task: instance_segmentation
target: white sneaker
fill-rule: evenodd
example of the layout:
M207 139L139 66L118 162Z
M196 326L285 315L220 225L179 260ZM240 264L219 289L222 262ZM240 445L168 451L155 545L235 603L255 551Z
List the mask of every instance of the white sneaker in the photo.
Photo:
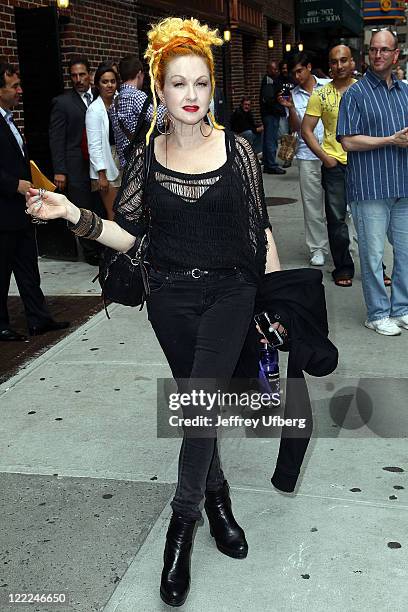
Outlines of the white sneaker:
M323 252L319 250L316 250L310 260L310 265L315 266L323 266L325 262L325 258Z
M367 328L375 331L380 334L390 336L396 336L401 334L400 328L388 317L373 321L365 321L364 325Z
M390 321L391 321L400 328L408 329L408 315L404 315L400 317L390 317Z

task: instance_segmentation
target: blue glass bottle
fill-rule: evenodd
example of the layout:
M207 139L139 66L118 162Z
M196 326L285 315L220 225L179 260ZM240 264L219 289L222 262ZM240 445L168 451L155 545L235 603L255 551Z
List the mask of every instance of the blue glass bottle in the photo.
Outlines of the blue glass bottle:
M279 362L279 357L278 350L267 345L265 345L261 350L261 356L259 364L259 383L261 392L270 394L275 397L275 401L274 404L276 405L276 397L280 396L280 385Z

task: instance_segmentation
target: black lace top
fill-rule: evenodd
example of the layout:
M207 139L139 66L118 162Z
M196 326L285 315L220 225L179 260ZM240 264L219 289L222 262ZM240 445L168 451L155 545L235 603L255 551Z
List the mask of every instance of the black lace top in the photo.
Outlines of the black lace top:
M266 249L265 228L270 227L264 199L263 185L259 163L250 144L243 138L226 130L227 161L217 170L201 174L188 175L165 168L153 157L145 195L143 191L144 168L143 159L145 147L141 145L135 148L126 168L121 190L115 203L115 222L134 235L140 234L145 223L148 209L150 217L150 245L147 257L154 267L168 269L184 269L195 268L206 269L238 267L248 270L255 278L264 273Z

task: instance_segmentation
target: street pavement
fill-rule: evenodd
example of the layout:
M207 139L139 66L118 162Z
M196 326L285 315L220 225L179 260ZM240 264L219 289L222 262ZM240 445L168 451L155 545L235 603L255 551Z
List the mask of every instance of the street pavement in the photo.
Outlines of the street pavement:
M165 536L177 474L179 439L156 438L156 379L170 377L169 369L144 311L113 305L109 321L103 311L32 362L0 387L1 437L0 611L25 610L28 604L10 603L17 593L62 594L63 603L36 603L30 609L41 611L157 612L167 609L158 596ZM339 288L331 281L329 260L323 268L331 338L340 350L339 368L333 375L320 379L308 378L316 426L295 494L281 494L270 484L279 442L245 429L224 429L221 433L221 452L224 470L230 483L235 514L246 532L250 550L246 560L234 560L219 553L210 535L206 518L197 530L192 560L192 587L184 609L193 612L278 612L406 611L408 591L408 520L407 379L408 330L397 337L383 337L363 327L365 315L358 262L353 288ZM264 176L266 196L293 198L296 203L268 208L284 269L308 266L296 167L283 176ZM40 266L46 295L87 295L99 291L90 281L96 272L86 264L41 259ZM384 263L392 270L392 256L388 244Z

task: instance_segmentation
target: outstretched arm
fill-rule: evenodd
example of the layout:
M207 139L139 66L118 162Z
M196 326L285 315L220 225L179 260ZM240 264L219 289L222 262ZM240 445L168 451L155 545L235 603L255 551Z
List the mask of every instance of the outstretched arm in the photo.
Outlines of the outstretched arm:
M27 213L39 219L48 220L59 218L65 219L74 225L78 223L81 213L80 209L67 199L65 195L53 193L48 191L40 198L39 194L39 190L30 188L26 195L27 207ZM134 245L135 237L121 227L116 222L104 220L102 222L103 227L102 232L97 239L98 242L115 250L122 252L127 252Z

